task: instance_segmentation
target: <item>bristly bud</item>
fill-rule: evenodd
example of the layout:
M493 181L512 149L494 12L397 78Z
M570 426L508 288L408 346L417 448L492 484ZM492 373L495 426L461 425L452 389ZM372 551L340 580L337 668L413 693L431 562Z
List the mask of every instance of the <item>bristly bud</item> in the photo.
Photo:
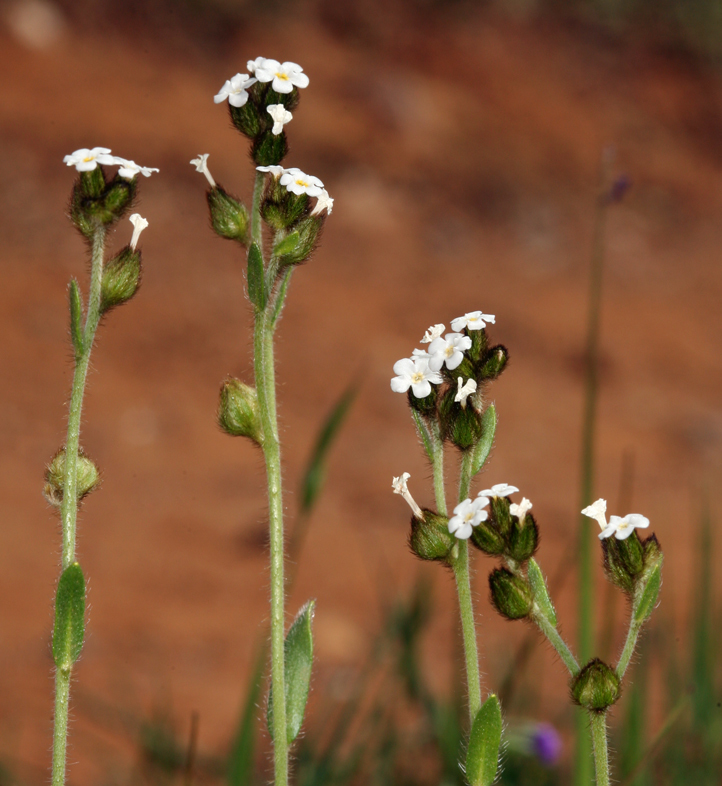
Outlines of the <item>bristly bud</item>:
M297 195L288 191L285 186L281 186L277 178L270 177L262 199L260 211L264 221L274 230L290 229L307 216L309 211L309 197L305 193Z
M300 264L308 259L318 243L320 233L325 221L325 214L317 217L307 217L296 224L294 231L285 238L274 248L273 252L278 258L279 264L283 266Z
M533 596L530 586L522 577L515 575L506 568L493 570L489 577L492 603L500 614L508 619L513 620L521 619L529 616L533 606Z
M508 538L511 532L512 526L512 517L510 511L510 502L508 498L504 496L491 496L490 502L491 518L494 522L496 527L503 537Z
M621 540L617 540L617 548L623 565L630 576L635 577L640 574L644 566L644 548L635 530L631 535L626 538Z
M508 549L507 554L514 560L521 563L525 562L531 558L537 550L539 537L538 528L534 518L532 514L527 513L521 521L515 516L512 521L511 532L508 541Z
M104 204L105 210L113 217L104 223L111 223L121 218L130 206L135 196L136 190L136 179L130 180L116 175L114 180L108 185L104 197Z
M427 509L423 509L423 520L412 515L411 524L411 531L409 537L409 546L415 555L424 560L432 560L446 562L456 540L448 531L448 518Z
M468 352L468 356L474 364L477 364L486 352L488 344L487 334L485 329L477 330L472 330L464 329L464 334L468 336L472 339L472 345Z
M129 245L122 249L117 255L106 263L103 269L101 287L100 314L105 314L111 309L128 301L135 295L140 285L142 269L141 260L141 251L132 249Z
M117 176L108 184L101 167L97 166L92 171L80 173L80 177L73 186L70 203L70 217L72 222L86 239L91 240L97 228L101 226L108 226L118 221L131 206L136 192L136 178L130 180Z
M487 357L477 375L477 381L480 382L484 380L493 380L499 377L507 365L508 359L508 351L504 346L499 345L490 349Z
M462 450L466 450L476 445L482 434L481 416L472 405L462 407L456 400L457 392L456 387L450 387L444 394L439 403L439 417L443 440L449 440L457 447Z
M65 479L65 448L61 448L55 455L46 469L45 477L46 483L43 492L47 501L55 507L60 507L63 499ZM92 460L85 455L79 448L77 464L77 497L79 501L89 494L98 484L100 480L99 470Z
M604 712L618 700L620 693L620 680L614 670L598 658L594 658L584 666L580 673L572 679L570 686L572 698L579 705L594 712Z
M474 546L485 553L491 555L499 555L505 552L506 545L506 541L498 531L494 522L490 520L486 520L481 522L473 528L470 539Z
M232 122L237 129L248 138L253 139L258 135L261 130L261 115L257 105L254 101L250 100L240 107L236 107L229 104L229 109ZM258 83L249 90L249 95L253 98L253 90Z
M407 395L410 408L416 411L424 417L433 417L436 412L436 404L438 396L438 392L437 388L432 386L431 391L427 396L419 398L415 396L412 389L409 389Z
M254 140L251 149L251 156L256 165L264 166L279 165L288 152L288 145L286 135L284 131L279 134L274 134L270 128L260 133Z
M618 545L620 541L613 537L602 540L602 545L604 561L604 568L607 578L616 586L623 590L626 594L631 595L634 585L633 577L629 574L622 560Z
M220 186L216 185L208 190L207 196L212 226L215 232L221 237L238 241L245 246L248 241L249 218L247 210L241 202L229 194Z
M231 436L246 436L261 446L263 441L257 395L256 390L237 379L231 378L224 382L220 394L220 401L218 413L218 421L221 428Z

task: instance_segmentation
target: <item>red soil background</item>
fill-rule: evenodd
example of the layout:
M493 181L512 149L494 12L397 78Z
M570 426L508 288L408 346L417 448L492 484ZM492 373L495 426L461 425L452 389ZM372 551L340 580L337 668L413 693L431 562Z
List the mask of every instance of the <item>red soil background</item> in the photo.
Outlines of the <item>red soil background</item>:
M40 42L21 29L15 4L5 4L0 38L0 237L2 241L0 451L0 758L28 781L46 780L51 733L52 675L49 645L60 538L56 519L41 495L44 465L63 443L71 368L67 326L67 282L88 273L83 244L64 215L73 176L61 158L78 147L100 145L162 171L141 183L140 212L151 222L142 239L145 274L138 298L108 317L99 334L86 400L82 444L103 470L103 487L82 507L77 552L89 581L88 637L77 671L70 754L72 783L124 780L134 767L134 745L98 718L96 700L140 718L165 707L186 731L192 710L199 711L201 752L223 752L233 732L257 638L268 614L263 475L257 451L222 434L214 423L219 384L228 373L250 381L250 317L239 250L214 236L208 226L204 181L187 162L203 151L217 180L248 200L252 171L244 142L211 99L222 83L258 54L301 63L312 80L288 129L292 148L286 162L322 178L336 202L318 253L296 273L278 340L278 376L289 514L294 512L298 479L317 429L337 396L353 379L362 382L359 398L337 445L288 605L290 615L309 597L317 597L315 702L338 674L354 674L381 622L383 605L408 592L421 570L437 587L434 623L424 651L429 678L440 692L448 685L454 600L448 576L411 558L406 547L408 509L390 490L391 476L407 470L418 502L432 504L429 476L403 398L388 389L392 363L411 352L428 325L479 308L498 317L490 336L508 346L513 362L491 393L500 414L496 445L482 483L511 482L531 499L544 535L538 559L552 575L577 533L583 345L595 193L602 150L614 144L617 170L634 184L626 199L608 213L596 491L615 507L624 452L634 456L633 510L647 514L667 553L661 613L674 620L682 637L692 584L700 489L707 483L714 508L722 463L721 352L722 85L718 73L692 59L541 17L517 18L495 11L370 2L354 4L298 3L241 12L233 26L203 10L192 25L170 6L76 4ZM486 686L496 690L525 627L498 620L487 602L486 577L492 562L479 555L474 579ZM531 675L546 697L565 696L561 666L541 647ZM558 602L564 631L574 637L576 596L572 577ZM122 223L111 244L126 244L132 227ZM559 699L535 717L557 717Z

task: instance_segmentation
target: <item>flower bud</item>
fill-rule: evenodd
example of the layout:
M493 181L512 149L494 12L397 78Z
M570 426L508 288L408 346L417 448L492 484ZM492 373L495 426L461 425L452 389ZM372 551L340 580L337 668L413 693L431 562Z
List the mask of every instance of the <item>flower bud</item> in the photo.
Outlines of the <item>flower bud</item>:
M109 224L121 218L130 206L135 196L137 177L130 180L117 176L106 188L103 200L103 205L109 216L103 223Z
M439 403L439 416L443 440L450 440L454 445L462 450L466 450L476 445L482 434L482 423L480 415L470 403L464 408L455 400L457 391L456 386L448 388ZM463 378L463 372L458 374ZM469 376L473 377L473 370Z
M487 334L485 329L468 331L466 328L463 332L472 339L472 345L467 354L473 364L478 364L481 358L486 352L488 345L488 341Z
M409 542L410 549L416 556L424 560L430 560L446 562L447 558L455 544L455 537L448 532L448 518L424 508L422 520L412 515Z
M46 483L43 492L46 499L51 505L58 507L62 504L65 480L65 448L61 448L55 455L46 469L45 477ZM79 502L96 487L100 480L99 470L92 460L85 455L83 451L79 450L78 454L76 475L77 491L77 497Z
M515 575L506 568L493 570L489 577L492 603L500 614L510 620L522 619L530 615L533 605L533 596L530 586L522 577Z
M503 537L508 538L511 532L512 526L512 517L510 511L510 500L506 497L491 497L490 502L491 519L494 521L498 530Z
M281 241L274 250L274 254L278 255L279 264L283 266L300 264L308 259L317 244L321 230L325 221L325 214L317 217L308 217L297 223L293 232Z
M632 578L641 573L644 566L644 549L636 531L633 531L629 537L621 540L617 540L617 546L622 563L625 569Z
M104 265L101 283L100 313L104 314L112 308L126 302L134 296L140 284L142 268L141 263L141 252L126 246L113 258Z
M249 91L249 99L242 107L235 107L229 103L230 116L233 124L242 134L253 140L259 133L261 129L261 117L257 104L252 100L253 90L259 83L255 83Z
M407 394L409 405L411 409L416 411L421 415L428 418L434 417L436 413L436 404L438 396L438 392L436 387L432 386L431 391L428 396L419 398L414 395L411 387Z
M95 168L89 171L84 171L80 173L79 182L79 190L83 198L97 198L103 195L106 188L106 184L104 172L101 166L95 166Z
M620 694L620 680L614 670L598 658L594 658L584 666L580 673L572 679L570 687L573 700L579 705L594 712L603 712L616 702Z
M507 554L513 559L518 562L525 562L531 558L537 550L539 537L538 530L534 517L531 513L527 513L521 522L517 517L513 517L510 534Z
M498 531L493 521L487 520L481 522L473 528L470 539L474 546L483 552L490 555L499 555L504 553L506 545L505 540Z
M224 382L221 389L218 416L219 425L225 432L232 436L246 436L261 445L263 441L256 390L234 378L230 378Z
M608 579L616 586L623 590L626 594L631 594L634 587L634 581L624 564L618 547L619 541L613 537L602 540L602 546L604 558L604 569Z
M654 532L647 539L643 541L643 550L644 554L643 559L644 563L644 567L643 571L645 575L650 573L656 567L661 567L663 560L663 554L659 543Z
M93 171L83 172L71 191L70 216L71 220L84 237L91 240L98 226L108 226L118 221L131 205L136 194L136 179L128 180L117 176L110 183L106 183L101 166L97 166Z
M273 134L270 128L261 132L254 139L251 149L251 156L256 165L264 166L279 165L288 152L288 147L286 135L284 131L279 134Z
M248 230L249 218L248 213L244 205L234 197L230 195L219 185L209 189L207 196L210 211L211 223L214 230L219 236L228 239L238 240L241 244L246 245L248 241Z
M477 381L488 380L492 380L498 378L506 366L508 359L508 351L504 346L498 345L489 350L489 355L484 361L477 375Z

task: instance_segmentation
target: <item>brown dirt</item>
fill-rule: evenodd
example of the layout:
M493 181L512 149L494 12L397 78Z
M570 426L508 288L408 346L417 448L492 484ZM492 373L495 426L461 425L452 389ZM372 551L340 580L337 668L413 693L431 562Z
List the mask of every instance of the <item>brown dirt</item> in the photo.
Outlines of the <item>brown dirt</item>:
M391 27L370 38L323 14L280 13L243 28L224 55L185 58L130 35L72 31L44 50L31 49L4 28L0 35L0 235L3 244L0 498L4 501L0 548L0 755L29 779L44 779L51 731L51 601L58 568L59 529L40 493L44 465L62 442L71 369L66 328L66 282L86 273L83 246L63 215L72 177L61 156L81 146L103 145L162 172L142 184L145 278L138 298L106 319L94 356L81 441L103 470L103 487L83 507L77 546L91 588L88 638L79 668L71 753L73 783L86 784L133 767L134 748L100 720L92 698L143 716L156 706L170 706L184 729L193 709L200 711L200 749L219 752L230 738L260 627L267 615L263 479L258 453L220 433L214 422L218 386L226 374L250 375L250 321L239 254L209 231L202 180L186 162L205 151L217 180L247 198L251 171L243 143L211 99L221 83L259 53L300 62L312 78L290 130L293 149L287 161L322 177L337 202L319 252L296 276L279 336L278 366L289 513L301 468L323 415L350 380L362 380L361 395L333 457L326 493L315 517L288 610L317 597L317 694L338 670L358 663L380 622L383 603L409 590L420 570L435 581L439 598L425 659L437 689L447 686L453 595L446 577L413 561L406 550L407 509L390 491L391 476L408 470L419 502L431 504L428 476L403 399L388 390L392 363L409 352L428 325L479 307L498 316L492 337L508 346L514 362L492 391L501 417L495 451L483 482L515 482L533 502L544 536L539 560L552 574L577 527L582 355L594 193L601 150L612 142L634 189L609 215L597 488L615 507L623 452L635 455L634 509L647 514L667 551L662 609L681 620L688 603L698 490L707 481L715 502L722 459L721 265L722 88L717 75L647 51L578 37L560 27L517 23L488 15ZM479 560L476 582L486 685L497 687L523 627L498 622L486 601L485 560ZM564 690L560 667L546 652L533 662L548 695ZM573 635L575 594L572 580L559 603L564 629ZM120 226L116 243L124 243L130 227Z

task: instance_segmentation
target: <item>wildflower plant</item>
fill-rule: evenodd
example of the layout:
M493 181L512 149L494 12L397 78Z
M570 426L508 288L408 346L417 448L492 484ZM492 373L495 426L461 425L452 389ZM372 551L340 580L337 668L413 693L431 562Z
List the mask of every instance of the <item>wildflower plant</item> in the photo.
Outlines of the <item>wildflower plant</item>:
M81 415L91 352L101 318L111 310L125 303L136 294L141 278L141 251L137 248L140 234L149 223L137 213L130 216L133 230L130 242L111 258L106 260L106 246L109 233L130 210L136 198L138 174L148 177L159 170L139 166L129 160L113 156L108 148L97 147L92 149L79 149L63 159L68 166L74 166L78 174L71 193L69 217L87 245L91 260L89 291L85 303L77 279L71 279L69 290L70 332L73 350L74 370L70 400L66 443L54 456L46 470L44 494L49 503L59 512L62 532L61 573L57 584L52 652L55 663L55 704L52 773L52 786L62 786L65 780L70 684L73 667L82 649L85 625L85 576L76 556L76 523L80 504L98 485L101 476L96 465L80 446ZM115 175L105 170L108 166L119 166Z
M244 436L261 448L265 460L269 510L271 598L271 683L267 705L268 728L273 741L275 784L282 786L288 783L288 751L301 729L309 687L313 646L311 630L314 602L306 603L285 635L284 527L280 445L276 405L274 339L294 270L309 258L317 244L327 216L334 204L321 180L296 168L285 168L281 164L288 151L286 129L300 100L300 91L310 82L300 65L260 57L247 63L247 72L228 79L213 100L217 103L227 102L233 126L250 141L250 156L256 168L251 209L217 183L209 172L206 153L191 162L208 180L207 198L212 227L219 236L237 242L245 252L247 294L253 308L254 334L253 342L254 370L253 386L233 377L222 384L218 417L221 428L231 436Z
M621 685L643 627L657 603L661 582L662 552L654 533L642 541L637 532L649 527L649 519L636 513L606 518L606 502L601 498L581 512L598 521L606 577L626 594L631 608L629 627L623 650L614 667L595 657L581 665L559 632L556 614L542 571L534 558L539 542L539 529L529 500L511 501L519 488L502 482L471 495L471 483L488 459L496 428L495 404L486 404L486 389L506 368L509 352L501 345L490 347L485 327L496 319L477 311L451 321L454 332L443 336L444 325L430 326L421 342L429 344L428 351L415 350L411 358L397 361L391 383L392 391L405 393L417 431L432 467L436 510L422 509L408 492L408 472L393 480L393 491L403 496L413 509L409 542L412 552L421 559L437 561L452 569L457 588L465 652L470 730L465 766L466 781L472 786L488 786L496 780L502 728L500 705L492 693L482 705L476 636L470 587L469 544L502 563L489 574L490 600L500 615L510 620L527 620L535 624L555 649L570 674L570 691L573 701L586 710L590 721L597 786L609 786L610 779L606 721L607 711L619 698ZM458 501L450 517L447 511L444 470L445 446L451 444L460 451Z

